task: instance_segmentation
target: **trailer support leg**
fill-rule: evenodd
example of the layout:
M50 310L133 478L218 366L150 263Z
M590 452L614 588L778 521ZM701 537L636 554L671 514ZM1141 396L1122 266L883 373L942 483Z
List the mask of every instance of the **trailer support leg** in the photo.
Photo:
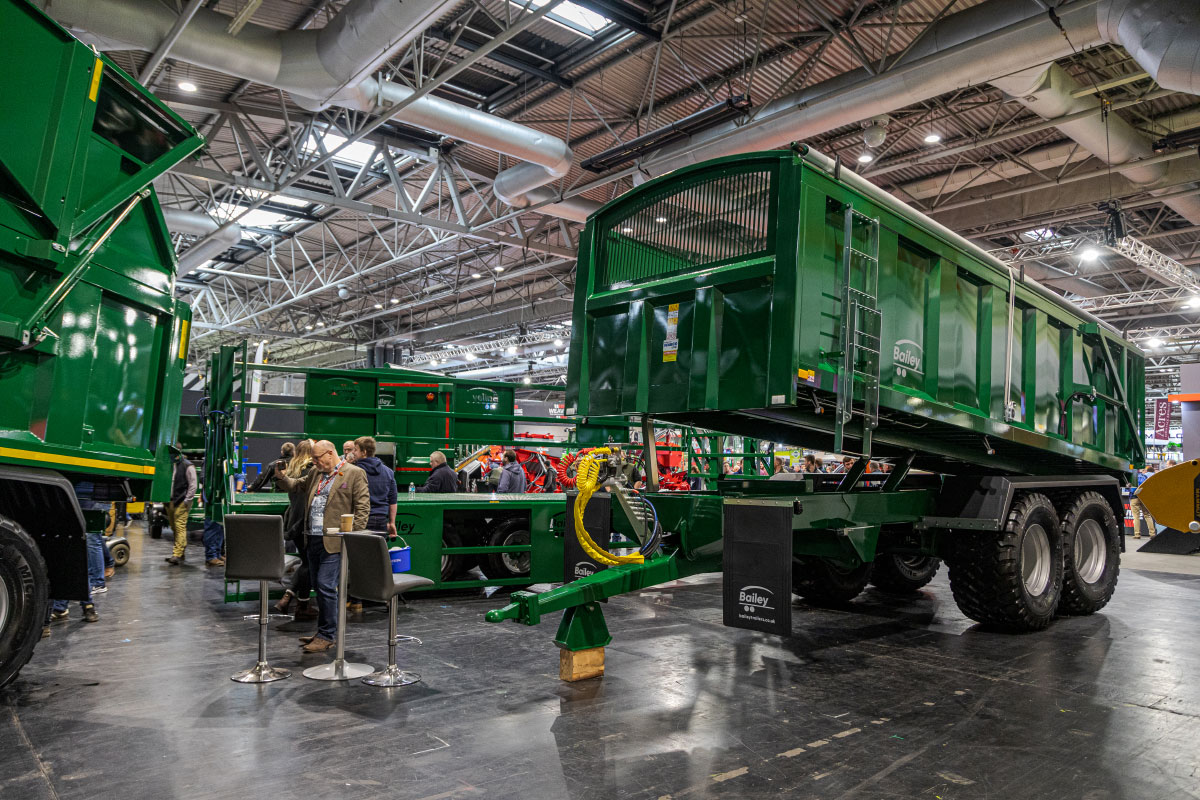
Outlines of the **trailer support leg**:
M607 627L600 604L593 602L568 608L564 614L555 638L555 643L560 649L559 679L570 682L604 676L604 648L612 639Z

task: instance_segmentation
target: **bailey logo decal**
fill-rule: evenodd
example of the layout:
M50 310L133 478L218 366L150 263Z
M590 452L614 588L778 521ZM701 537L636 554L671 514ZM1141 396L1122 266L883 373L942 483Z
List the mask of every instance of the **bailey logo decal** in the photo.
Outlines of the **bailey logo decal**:
M746 586L739 590L738 601L741 605L744 612L752 614L762 611L769 611L773 610L770 600L773 593L764 587L758 586Z
M574 577L577 578L587 577L595 573L595 566L587 562L578 562L574 567Z
M902 339L895 342L893 349L893 360L897 375L904 378L909 372L919 376L923 376L922 364L923 358L923 347L913 340Z

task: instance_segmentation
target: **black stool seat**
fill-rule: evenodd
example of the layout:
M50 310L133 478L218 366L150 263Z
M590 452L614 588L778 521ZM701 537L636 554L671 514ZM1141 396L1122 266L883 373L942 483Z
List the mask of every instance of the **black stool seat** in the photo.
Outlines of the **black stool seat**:
M268 610L268 581L279 580L284 572L283 519L278 515L242 514L227 514L224 518L227 551L225 573L227 579L258 580L260 597L258 661L255 666L231 676L232 681L244 683L266 683L290 677L290 671L272 667L266 662L266 630L270 617Z
M343 535L343 544L349 557L349 591L355 597L388 604L389 622L389 662L387 667L362 679L365 684L384 687L404 686L421 680L419 675L399 669L396 663L396 646L401 640L421 644L418 638L396 636L396 613L397 597L405 591L435 584L432 580L417 575L393 573L386 540L383 536L366 533L348 533Z

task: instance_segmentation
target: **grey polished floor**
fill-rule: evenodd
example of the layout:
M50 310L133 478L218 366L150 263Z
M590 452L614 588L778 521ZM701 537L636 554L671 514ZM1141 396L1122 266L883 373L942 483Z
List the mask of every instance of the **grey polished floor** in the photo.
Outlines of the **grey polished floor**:
M869 591L847 613L796 606L795 637L785 640L720 626L719 578L711 577L611 601L606 612L613 635L606 678L569 685L557 680L556 617L536 628L486 624L481 614L501 601L472 598L422 598L401 611L400 631L422 637L426 644L402 649L402 665L423 673L424 683L397 690L311 682L298 669L327 659L301 655L295 638L308 628L288 622L270 633L270 660L297 670L291 679L263 687L236 685L227 676L253 662L255 626L240 619L251 608L220 603L220 575L195 564L172 570L162 560L169 547L133 529L134 559L98 601L102 622L86 626L73 606L71 621L56 626L14 686L0 692L0 798L402 798L406 800L714 797L1151 800L1200 796L1200 576L1129 570L1123 572L1115 601L1099 616L1058 621L1047 633L1012 637L978 630L956 610L943 575L918 597L903 603ZM371 609L349 627L350 656L379 665L386 656L383 612Z

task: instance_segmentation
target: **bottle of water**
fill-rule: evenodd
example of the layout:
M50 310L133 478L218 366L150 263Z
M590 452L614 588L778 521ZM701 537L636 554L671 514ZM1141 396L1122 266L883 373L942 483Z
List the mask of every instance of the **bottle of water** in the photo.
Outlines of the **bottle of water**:
M409 499L414 499L416 492L416 488L414 483L410 482L408 489L408 493Z

